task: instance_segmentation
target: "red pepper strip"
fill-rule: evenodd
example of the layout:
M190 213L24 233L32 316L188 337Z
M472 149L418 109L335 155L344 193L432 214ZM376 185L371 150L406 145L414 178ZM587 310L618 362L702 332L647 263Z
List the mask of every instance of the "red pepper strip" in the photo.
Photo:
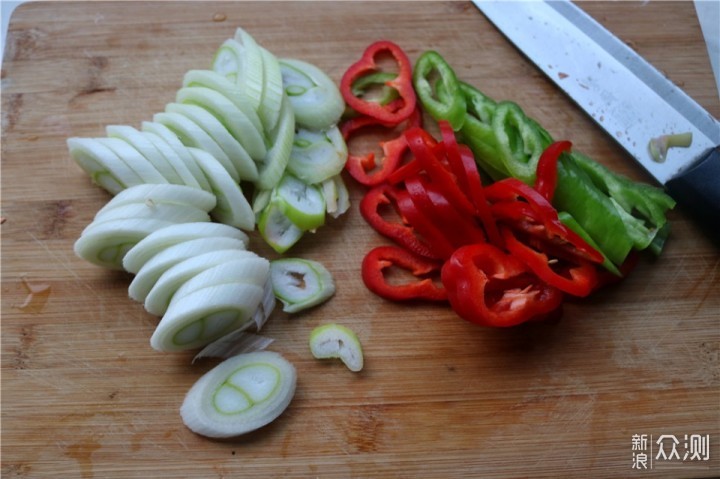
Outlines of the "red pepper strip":
M398 301L411 300L420 300L443 301L447 300L447 293L442 285L435 282L427 275L435 275L438 279L442 263L413 254L407 250L396 246L381 246L373 249L364 257L362 264L362 278L367 288L374 293L386 299ZM408 271L419 280L414 282L397 284L388 283L384 271L392 267L397 267Z
M378 41L368 46L360 59L346 70L341 80L340 91L345 101L349 106L360 114L370 116L388 125L396 125L408 118L416 107L417 102L415 92L412 83L412 64L403 50L397 45L390 41ZM394 79L388 81L384 84L395 89L398 93L401 104L400 108L392 108L377 102L369 101L357 96L353 93L352 86L356 80L370 73L380 71L380 67L376 64L376 58L383 52L389 53L397 65L398 73Z
M436 147L437 143L434 138L422 128L413 127L405 130L405 136L408 142L410 149L423 168L443 192L452 205L462 213L471 215L475 213L475 208L468 198L458 186L457 181L440 160Z
M397 193L396 201L398 209L402 217L406 219L407 223L419 234L424 243L428 245L430 249L431 257L436 258L445 259L449 257L456 248L449 239L445 232L439 228L436 224L423 213L413 201L408 192L401 191Z
M587 261L580 259L569 262L558 257L548 258L548 252L552 249L541 243L536 245L534 241L520 241L510 229L504 227L501 231L506 247L510 254L522 261L541 279L550 285L564 292L577 297L585 297L595 289L598 283L598 274L595 265Z
M414 156L410 161L396 169L388 178L387 181L392 184L397 184L403 182L409 177L413 176L420 173L424 170L424 166ZM436 143L433 147L433 154L437 156L444 154L444 145L441 143Z
M569 141L556 141L547 147L540 156L537 166L536 174L535 189L550 202L552 201L557 183L557 175L558 161L561 154L570 151L573 144Z
M534 228L534 233L544 232L544 237L555 242L566 244L568 252L572 253L593 262L600 263L604 261L602 254L591 246L577 234L566 226L559 220L557 212L547 199L530 186L515 178L505 178L485 188L486 198L494 205L490 208L496 215L500 213L500 208L496 208L494 203L509 202L516 202L520 204L526 204L531 208L523 211L533 211L526 216L534 223L533 227L542 226L542 228Z
M389 222L380 214L380 208L384 205L389 205L396 211L398 215L402 216L397 203L398 194L401 193L407 196L406 192L399 191L387 184L382 183L367 191L361 200L359 207L359 211L368 224L377 232L399 244L415 254L430 258L440 258L434 255L429 246L417 235L412 227L401 221L397 222Z
M631 250L626 259L618 268L622 276L618 276L603 268L599 272L598 282L596 290L607 286L616 284L620 282L629 275L632 270L636 267L639 261L640 255L638 250Z
M424 175L416 175L405 180L406 189L413 202L421 213L427 216L428 220L433 222L456 248L466 244L487 241L483 231L474 221L474 217L462 214L455 209L435 184L427 179Z
M408 149L407 141L401 131L397 138L379 143L384 153L383 159L379 163L379 168L373 151L363 156L349 154L346 163L346 168L354 179L365 186L373 186L385 181L390 174L399 166L405 153ZM346 143L349 143L351 136L361 129L370 126L391 128L374 118L367 116L358 116L345 121L341 126L341 132ZM408 119L405 128L421 125L422 118L420 110L416 108L413 113Z
M445 149L445 153L451 170L455 176L462 190L466 192L470 190L469 184L467 178L467 171L463 163L454 131L448 120L439 120L438 124Z
M537 278L521 261L505 253L500 249L488 243L480 243L458 248L442 267L441 278L446 289L451 306L461 318L477 324L495 327L511 327L525 322L544 318L561 308L563 296L562 292Z
M466 182L468 183L468 190L475 206L479 217L484 227L489 241L500 248L504 245L495 219L491 210L485 194L485 189L482 183L472 151L464 144L459 148L460 156L465 173Z

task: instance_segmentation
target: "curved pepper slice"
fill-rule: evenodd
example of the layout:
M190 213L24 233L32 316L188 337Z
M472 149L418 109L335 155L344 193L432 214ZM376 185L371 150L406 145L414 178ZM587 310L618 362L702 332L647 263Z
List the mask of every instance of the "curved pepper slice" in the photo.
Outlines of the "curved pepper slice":
M579 297L584 297L590 294L598 285L598 273L594 264L582 259L568 260L561 254L553 255L551 252L553 247L545 242L532 240L520 241L510 229L505 228L501 230L506 247L510 254L522 261L542 280L554 287L566 293Z
M392 222L385 219L379 210L385 206L391 206L402 219L402 214L398 205L398 197L403 195L407 198L407 193L396 189L384 182L368 190L361 200L359 210L366 222L377 232L403 246L415 254L430 258L437 258L430 248L416 233L413 227L402 221Z
M449 301L453 309L461 318L480 325L496 327L511 327L525 322L543 319L558 311L562 303L563 293L538 278L519 260L488 243L483 243L464 246L455 251L442 267L441 278L447 292Z
M561 154L570 151L572 147L572 142L566 141L558 141L554 142L545 149L538 160L535 183L534 187L538 192L550 202L552 201L557 183L558 160Z
M439 278L442 263L418 256L405 249L394 246L380 246L373 249L364 257L362 265L362 279L369 290L386 299L398 301L411 300L417 300L446 301L447 293L442 285L433 281L432 276ZM418 281L395 284L388 282L384 271L392 267L404 269L415 277Z
M400 164L404 155L408 150L408 144L402 132L397 137L380 143L384 156L378 163L374 152L370 152L364 155L349 154L345 166L347 170L354 179L365 186L374 186L386 180L390 174L396 170ZM389 126L373 117L367 116L358 116L345 121L341 126L341 132L346 143L349 144L352 136L359 130L366 127L395 128L394 126ZM406 122L404 129L421 125L422 119L420 109L416 108Z
M502 246L502 240L488 203L478 168L472 151L467 145L459 145L451 125L445 119L438 122L448 162L455 175L460 186L469 196L484 227L489 241L498 246Z
M451 244L455 247L477 242L486 242L484 233L472 216L464 215L455 209L437 186L424 175L416 175L405 180L406 189L412 200L420 212L424 216L435 225L440 228Z
M426 51L417 60L413 73L413 83L420 102L434 119L448 121L454 130L459 130L464 123L467 109L464 95L460 88L460 84L453 70L439 53L433 51ZM430 77L436 73L440 79L434 84L436 87L434 91L430 81Z
M340 91L348 106L360 114L370 116L388 125L395 125L407 119L416 107L417 102L412 83L412 66L410 60L402 49L393 42L385 40L372 43L366 48L360 60L350 66L345 72L340 83ZM356 95L353 91L353 84L360 78L372 73L382 71L376 60L383 53L389 53L397 65L397 76L383 83L396 90L401 101L399 109L392 106L395 102L385 105L376 101L367 100Z
M417 161L443 192L452 205L464 214L473 214L475 210L474 206L460 188L455 177L441 161L436 152L437 141L424 129L417 127L413 127L405 130L405 136L411 151Z
M523 223L509 223L513 227L521 226L525 231L540 236L557 244L563 244L568 252L595 263L601 263L605 260L601 252L591 246L581 237L561 222L555 209L538 191L519 180L514 178L507 178L491 184L485 190L488 199L492 204L491 208L495 215L513 220L527 220Z

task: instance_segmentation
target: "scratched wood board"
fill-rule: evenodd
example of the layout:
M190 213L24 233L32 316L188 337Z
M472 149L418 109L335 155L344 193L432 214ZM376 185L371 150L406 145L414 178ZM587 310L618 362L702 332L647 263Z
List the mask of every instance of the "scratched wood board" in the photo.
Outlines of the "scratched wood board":
M110 196L96 187L68 156L65 141L70 136L103 136L106 124L139 125L172 101L186 70L209 67L215 50L240 25L277 57L293 57L314 63L336 80L370 43L381 38L396 41L414 61L426 48L438 50L463 78L497 99L515 100L558 138L566 138L600 162L635 179L651 181L614 142L521 55L467 2L321 2L255 3L45 2L22 5L11 19L2 77L2 477L338 477L427 478L445 477L645 477L651 474L633 470L633 434L655 439L663 435L684 436L709 434L709 457L703 461L653 461L653 477L709 477L720 473L720 287L717 250L680 209L670 213L673 230L662 257L643 257L635 272L619 286L599 292L589 300L567 303L562 321L504 330L483 329L458 319L446 305L389 303L366 291L359 274L363 253L384 241L363 222L356 208L364 190L347 178L353 205L347 214L302 239L290 254L322 261L334 275L338 291L328 303L293 317L277 310L263 333L276 340L269 349L280 352L298 368L298 388L291 406L272 425L234 440L216 441L197 436L184 427L177 411L188 388L217 361L190 362L194 353L165 354L154 351L148 341L158 320L126 295L131 275L100 269L74 256L72 243ZM581 6L652 62L717 118L720 105L693 5L689 2L586 2ZM355 330L363 343L367 367L353 375L339 363L313 360L307 345L310 330L327 322L340 322ZM270 258L278 257L253 233L251 249Z

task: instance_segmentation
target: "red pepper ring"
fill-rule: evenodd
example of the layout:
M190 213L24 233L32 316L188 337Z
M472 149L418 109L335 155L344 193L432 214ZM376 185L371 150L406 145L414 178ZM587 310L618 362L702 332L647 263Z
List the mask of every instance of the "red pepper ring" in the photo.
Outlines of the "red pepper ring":
M553 198L557 182L557 175L558 161L561 154L570 151L572 147L572 142L566 141L557 141L548 146L541 155L538 162L536 172L536 179L534 187L541 195L551 202Z
M390 41L385 40L375 42L368 46L360 59L346 70L340 82L340 91L345 101L352 109L361 114L375 118L389 125L398 124L408 118L416 107L417 101L412 82L412 64L403 50L396 44ZM385 82L386 85L396 90L402 102L400 108L394 109L380 103L366 100L355 95L352 88L353 83L358 79L370 73L380 71L376 58L383 52L389 53L397 65L398 73L394 79Z
M541 244L539 249L532 246L532 241L521 242L511 230L505 227L501 231L507 249L512 255L522 261L541 279L550 285L564 292L577 297L584 297L590 294L598 285L598 272L596 267L588 261L580 259L573 262L564 261L561 257L548 258L548 249Z
M549 285L530 272L522 262L489 243L483 243L464 246L456 250L443 266L441 272L441 278L447 292L449 301L454 311L463 319L481 325L495 327L510 327L526 322L542 319L559 310L562 304L563 296L561 291Z
M402 217L398 204L398 195L408 196L406 192L397 190L386 183L382 183L368 190L361 200L359 210L364 219L374 230L415 254L430 258L439 258L424 241L419 238L413 227L402 221L396 222L387 221L380 213L380 208L385 205L389 205Z
M379 296L389 300L399 301L416 300L447 301L447 293L442 285L435 282L430 276L436 276L438 281L442 263L418 256L405 249L394 246L379 246L367 253L362 262L362 279L368 289ZM395 284L388 282L385 273L390 267L396 267L405 270L415 277L418 281Z
M402 161L403 157L408 150L408 145L401 131L397 137L387 141L379 142L384 154L382 160L378 162L374 152L370 152L364 155L349 154L345 166L347 170L354 179L365 186L374 186L386 180L390 174L396 170ZM342 123L341 130L345 142L349 144L351 137L360 129L371 126L378 126L392 129L398 126L388 126L372 117L366 116L357 116ZM405 128L421 125L422 120L421 111L417 107L411 116L407 119Z

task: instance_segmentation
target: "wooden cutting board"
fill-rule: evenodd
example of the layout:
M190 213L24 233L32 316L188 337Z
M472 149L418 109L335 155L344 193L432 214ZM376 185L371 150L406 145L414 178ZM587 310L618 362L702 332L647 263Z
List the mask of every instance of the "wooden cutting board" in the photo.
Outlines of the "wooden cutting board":
M232 441L214 441L197 436L184 427L177 412L187 390L215 361L191 363L192 353L164 354L152 350L148 342L157 320L126 296L131 276L101 269L76 258L71 246L108 197L69 159L64 141L71 136L102 136L107 124L139 125L172 100L186 70L208 67L216 48L240 26L278 57L296 57L317 64L336 80L373 40L392 39L404 48L413 61L426 49L439 50L462 77L496 99L514 99L559 138L572 139L576 148L634 179L649 181L640 168L499 34L469 2L153 3L44 2L21 5L11 20L2 77L2 475L9 478L226 477L393 478L546 477L706 477L720 474L720 277L718 251L680 211L672 211L673 233L661 258L643 257L636 271L620 287L604 290L586 301L567 304L562 322L500 331L480 328L458 319L447 306L393 304L368 293L359 277L363 253L383 242L362 220L356 207L363 190L349 181L353 205L348 214L300 241L291 255L321 260L335 276L338 291L332 301L294 317L277 311L263 333L276 341L270 346L293 362L300 373L296 396L287 411L269 427ZM717 118L720 105L692 2L588 2L581 5L669 76ZM339 363L313 360L306 345L311 329L327 322L340 322L356 330L365 348L366 368L353 375ZM706 460L682 460L693 435L710 439ZM656 459L661 440L669 455L670 435L677 439L680 459ZM645 452L651 471L633 470L633 456ZM260 254L276 257L256 236L251 247ZM633 450L633 435L646 435L646 449ZM42 291L28 300L29 287Z

